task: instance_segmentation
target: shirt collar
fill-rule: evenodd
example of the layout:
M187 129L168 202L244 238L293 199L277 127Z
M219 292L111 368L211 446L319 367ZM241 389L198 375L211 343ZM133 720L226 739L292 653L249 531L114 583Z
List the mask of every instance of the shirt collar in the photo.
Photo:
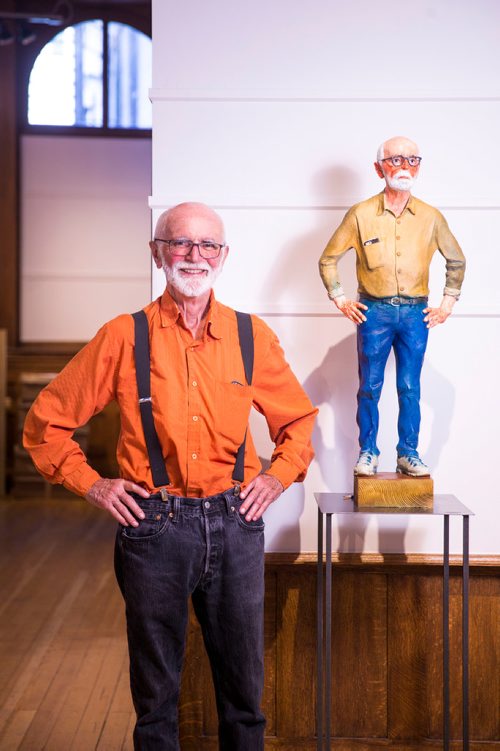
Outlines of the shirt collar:
M181 315L178 306L166 288L159 300L161 327L170 327L177 324ZM209 335L216 339L221 339L220 314L219 305L216 300L212 289L210 294L209 305L207 316L208 321L207 326L207 331Z
M378 196L378 202L377 215L379 216L383 214L386 209L385 202L385 191L382 191ZM416 212L416 203L414 197L410 193L410 197L405 207L404 211L409 210L414 216Z

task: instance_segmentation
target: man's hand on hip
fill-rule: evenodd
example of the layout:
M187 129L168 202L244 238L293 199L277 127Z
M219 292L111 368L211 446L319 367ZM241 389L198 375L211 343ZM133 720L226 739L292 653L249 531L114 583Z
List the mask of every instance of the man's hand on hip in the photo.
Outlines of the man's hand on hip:
M444 295L440 307L436 308L428 307L424 309L423 313L426 314L423 321L427 324L427 328L431 328L437 325L445 322L452 312L456 300L457 299L450 295Z
M240 514L246 514L245 521L255 521L259 519L270 504L276 500L283 492L284 488L280 481L275 477L265 473L258 475L252 480L248 484L240 496L244 501L240 509Z
M367 320L362 310L368 310L367 306L360 302L348 299L343 294L341 296L334 298L333 301L342 314L357 325L361 324L363 322Z
M103 478L96 481L91 487L85 497L91 504L109 512L119 523L125 526L132 526L137 527L138 523L136 517L140 519L144 519L144 514L139 506L127 491L133 492L144 498L149 498L150 494L140 486L130 481L122 479L107 479Z

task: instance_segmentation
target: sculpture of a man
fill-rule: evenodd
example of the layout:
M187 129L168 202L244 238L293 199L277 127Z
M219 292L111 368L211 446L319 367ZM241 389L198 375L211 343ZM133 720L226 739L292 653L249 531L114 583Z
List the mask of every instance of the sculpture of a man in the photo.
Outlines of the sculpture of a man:
M320 274L329 297L343 314L357 325L357 339L359 370L357 421L359 428L360 453L354 472L359 475L376 474L378 463L377 433L379 424L378 405L383 383L385 366L392 347L395 354L397 387L399 403L397 461L397 472L420 477L429 474L429 468L422 462L417 451L420 425L420 375L428 337L428 329L447 320L459 296L465 269L465 258L443 215L436 209L411 195L412 186L419 172L421 158L417 145L407 138L399 136L390 139L379 147L375 164L376 173L387 183L381 193L351 207L328 243L319 261ZM446 279L443 298L439 307L428 307L428 282L430 261L437 249L446 260ZM350 249L355 249L359 300L350 300L345 296L337 271L337 261Z

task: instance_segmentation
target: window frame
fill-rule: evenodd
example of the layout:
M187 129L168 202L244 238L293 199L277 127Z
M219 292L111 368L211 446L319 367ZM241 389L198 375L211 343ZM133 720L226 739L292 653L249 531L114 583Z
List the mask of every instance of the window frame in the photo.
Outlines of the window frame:
M114 11L106 13L101 10L97 13L88 12L75 14L70 23L59 27L37 27L37 39L30 45L22 49L22 53L19 68L19 89L22 93L18 100L18 112L19 134L89 137L136 138L152 138L152 128L124 128L108 126L108 36L107 32L108 24L113 22L125 24L146 35L151 39L151 21L138 15L125 12ZM29 80L33 66L42 49L58 34L67 28L83 22L96 20L103 21L103 126L99 127L90 126L52 125L30 124L28 120L28 96Z

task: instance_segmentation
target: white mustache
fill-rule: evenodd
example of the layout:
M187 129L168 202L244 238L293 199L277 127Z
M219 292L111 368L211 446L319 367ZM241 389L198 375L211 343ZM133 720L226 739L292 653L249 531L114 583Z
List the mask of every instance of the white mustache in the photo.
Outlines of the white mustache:
M406 178L411 179L412 179L412 175L407 171L405 170L401 170L396 173L395 172L394 179Z

